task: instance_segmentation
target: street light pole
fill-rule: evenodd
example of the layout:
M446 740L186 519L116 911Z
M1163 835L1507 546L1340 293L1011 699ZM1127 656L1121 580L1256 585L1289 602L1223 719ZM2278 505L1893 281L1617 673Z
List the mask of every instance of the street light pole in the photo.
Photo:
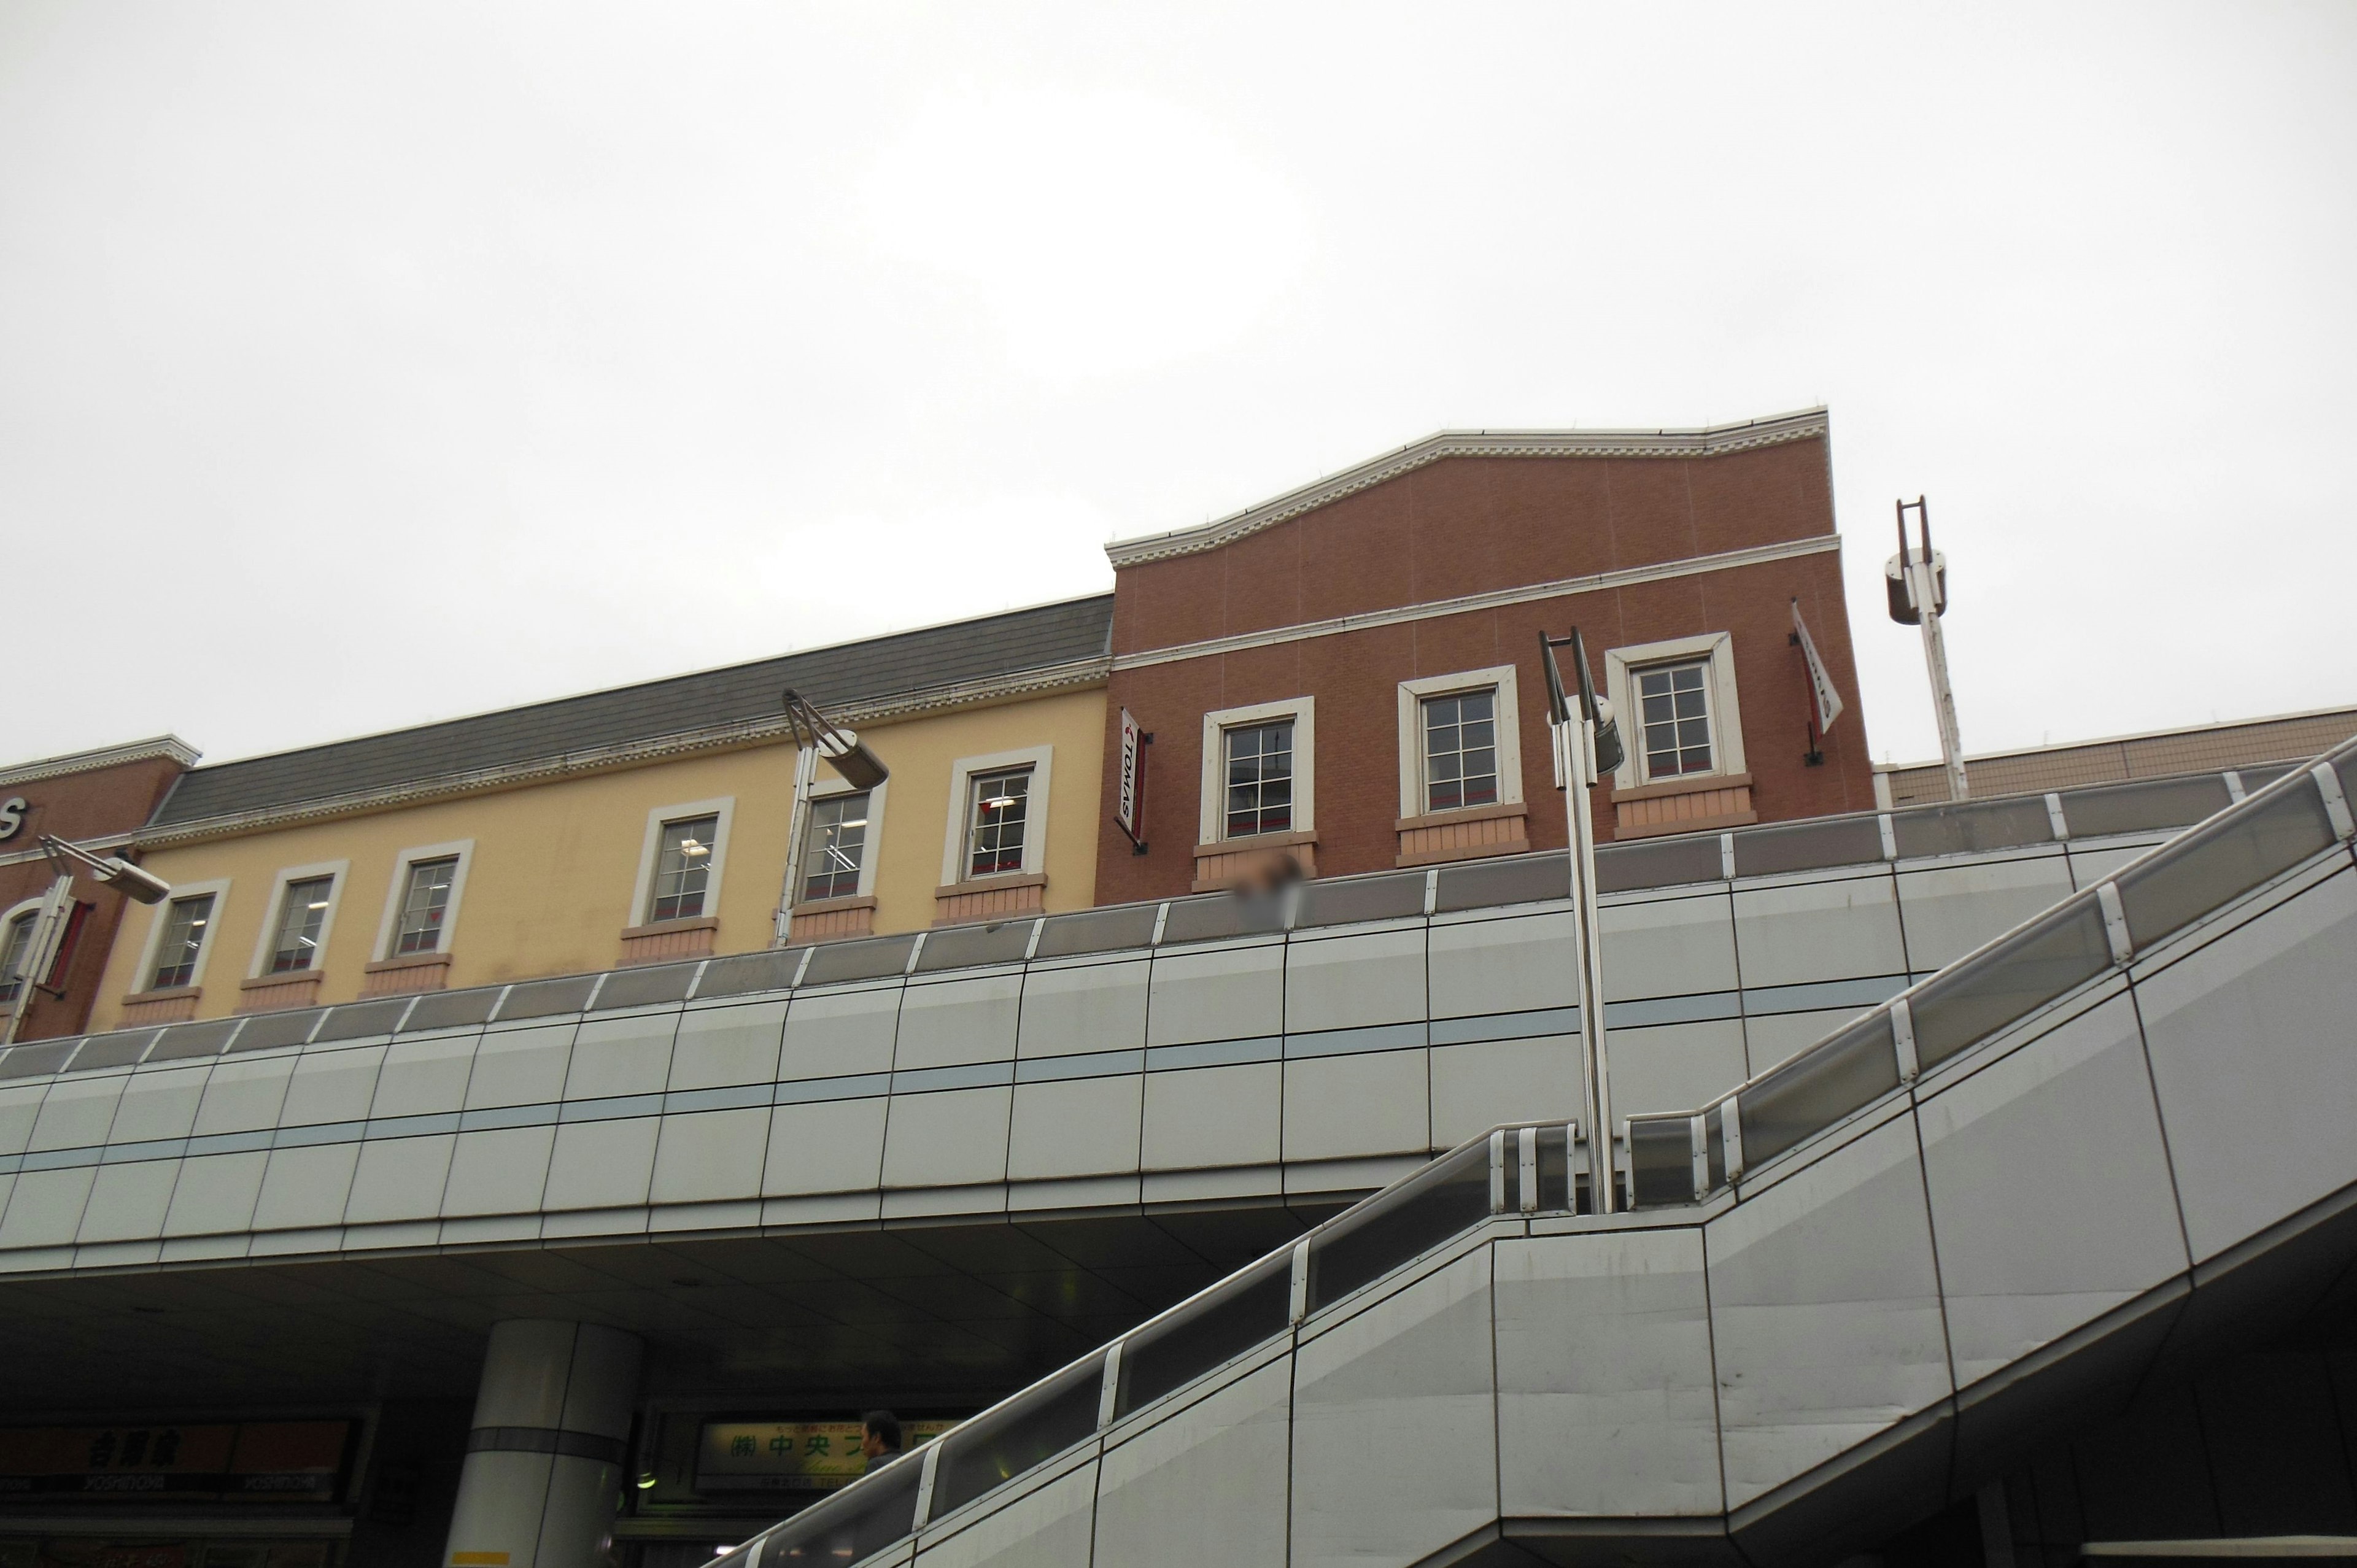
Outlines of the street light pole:
M0 1047L14 1043L40 979L48 972L73 907L71 896L73 878L69 875L58 875L44 897L16 973L11 977L16 985L4 1026L0 1026Z
M32 993L54 963L74 910L73 882L76 872L88 873L100 886L110 887L140 903L156 904L170 895L170 885L117 855L102 857L53 835L42 834L37 842L57 875L44 899L25 952L16 992L0 1031L0 1047L14 1042L29 1005Z
M1566 800L1571 889L1575 906L1580 1047L1591 1191L1597 1212L1609 1214L1620 1208L1614 1147L1617 1124L1612 1109L1608 1059L1599 913L1590 791L1620 766L1625 753L1609 704L1596 693L1580 632L1576 626L1564 639L1541 635L1557 779ZM1574 693L1566 693L1555 650L1568 647L1577 672Z
M780 698L790 730L798 744L783 888L775 918L773 946L785 947L791 936L791 914L797 895L817 765L822 759L856 789L870 791L888 779L888 769L873 750L855 733L839 727L797 691L788 687Z

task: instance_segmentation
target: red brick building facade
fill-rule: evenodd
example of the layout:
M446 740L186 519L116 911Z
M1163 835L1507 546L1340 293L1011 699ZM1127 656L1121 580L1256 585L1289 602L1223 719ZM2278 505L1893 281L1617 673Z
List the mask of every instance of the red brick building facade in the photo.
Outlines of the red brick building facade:
M1875 803L1834 528L1826 417L1816 412L1695 432L1439 435L1217 523L1110 547L1117 580L1098 897L1108 904L1221 885L1269 848L1284 848L1314 875L1338 875L1566 844L1562 800L1554 789L1538 636L1581 627L1599 683L1619 707L1632 757L1613 789L1596 792L1599 841L1867 809ZM1152 735L1140 855L1115 822L1124 710ZM1807 761L1810 690L1802 650L1790 637L1796 600L1847 712ZM1259 748L1283 743L1289 776L1271 785ZM1456 772L1486 765L1488 781L1459 789ZM1291 796L1270 812L1254 794Z
M162 738L0 768L0 947L32 919L57 875L37 845L40 834L52 834L100 854L113 853L145 822L198 755L176 737ZM34 976L16 1037L21 1040L74 1035L84 1029L127 900L80 875L72 888L75 908L66 938L45 973ZM0 1026L4 1026L22 978L0 972Z

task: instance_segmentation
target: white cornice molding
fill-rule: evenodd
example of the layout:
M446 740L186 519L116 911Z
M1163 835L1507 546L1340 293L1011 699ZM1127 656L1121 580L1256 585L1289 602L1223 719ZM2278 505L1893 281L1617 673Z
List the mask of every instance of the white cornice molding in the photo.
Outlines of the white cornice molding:
M1122 671L1491 608L1840 551L1840 535L1830 534L1773 544L1453 597L1119 655L1113 661L1113 669Z
M102 748L34 761L0 769L0 786L16 785L160 757L177 761L183 768L194 766L201 754L178 736L167 735Z
M474 794L486 793L701 753L787 740L791 733L781 714L464 772L404 781L402 785L141 829L126 838L142 850L179 845ZM1103 683L1109 673L1110 660L1098 657L993 678L834 706L829 715L847 727L901 720L950 710L994 705L1031 696Z
M1579 431L1443 431L1220 520L1191 528L1110 543L1104 548L1116 569L1217 548L1347 496L1446 458L1462 456L1705 458L1828 435L1828 410L1819 407L1742 423L1689 429Z

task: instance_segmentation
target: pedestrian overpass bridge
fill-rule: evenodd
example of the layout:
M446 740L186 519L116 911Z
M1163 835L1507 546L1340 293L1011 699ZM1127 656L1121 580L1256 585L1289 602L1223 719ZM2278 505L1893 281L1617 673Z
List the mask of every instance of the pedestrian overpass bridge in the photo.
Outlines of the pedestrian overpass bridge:
M0 1397L15 1409L234 1405L471 1391L493 1326L529 1318L613 1326L644 1341L647 1398L785 1390L808 1402L980 1402L1052 1373L927 1459L848 1490L806 1520L874 1546L953 1562L1174 1562L1193 1529L1245 1532L1189 1547L1254 1560L1410 1562L1511 1539L1563 1557L1668 1534L1772 1555L1805 1498L1964 1473L1985 1432L2115 1342L2142 1356L2204 1283L2300 1249L2249 1240L2294 1216L2341 1153L2307 1125L2346 1106L2352 944L2342 771L2215 775L1616 845L1599 856L1620 1177L1646 1207L1607 1218L1578 1212L1577 1014L1564 859L1549 854L1308 884L1280 906L1212 897L15 1047L0 1061L0 1304L42 1348ZM543 1467L613 1463L630 1423L625 1412L597 1455L542 1454ZM2196 915L2163 933L2149 910L2172 897ZM2031 936L1956 962L2028 919ZM1177 1544L1111 1550L1133 1528Z
M2357 865L2351 856L2357 746L2276 785L1928 978L1790 1059L1690 1111L1631 1120L1631 1213L1587 1213L1565 1128L1536 1122L1493 1130L720 1560L731 1568L824 1560L955 1568L1222 1563L1333 1564L1666 1561L1830 1562L1973 1489L2053 1426L2117 1407L2154 1369L2308 1309L2357 1259Z

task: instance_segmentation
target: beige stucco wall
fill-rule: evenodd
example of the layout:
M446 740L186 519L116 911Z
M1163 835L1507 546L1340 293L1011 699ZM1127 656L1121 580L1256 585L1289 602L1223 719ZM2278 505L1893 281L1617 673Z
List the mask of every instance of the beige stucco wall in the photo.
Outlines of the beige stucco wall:
M474 846L455 921L446 940L451 988L613 967L622 930L645 916L632 906L651 810L734 798L716 901L716 952L749 951L770 945L786 854L794 752L774 744L149 852L143 864L176 886L225 879L196 1015L222 1016L236 1011L241 981L253 974L279 873L285 868L345 861L325 946L320 1002L351 1000L377 950L398 858L405 849L471 839ZM1045 866L1049 910L1087 908L1092 901L1105 693L1099 688L876 725L862 733L892 772L874 843L877 931L914 930L932 924L949 821L951 768L959 758L1042 746L1052 747ZM124 920L90 1026L102 1030L120 1019L125 995L138 988L158 908L136 908Z

